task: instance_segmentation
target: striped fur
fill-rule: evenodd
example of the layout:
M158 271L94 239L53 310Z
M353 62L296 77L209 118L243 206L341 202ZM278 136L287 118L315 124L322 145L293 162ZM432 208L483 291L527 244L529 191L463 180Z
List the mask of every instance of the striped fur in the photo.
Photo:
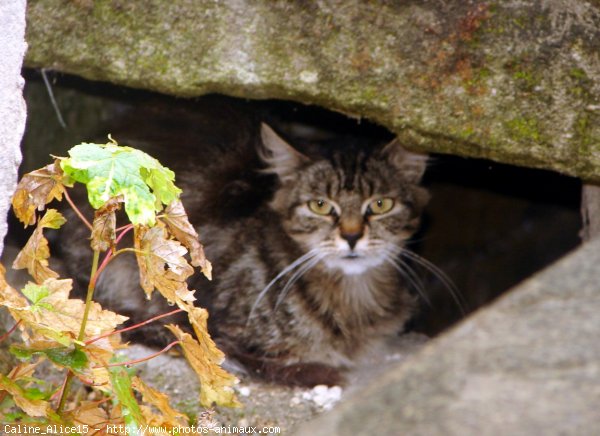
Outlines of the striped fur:
M191 284L201 304L210 310L209 326L213 335L226 352L269 378L294 384L338 383L340 370L351 366L369 349L387 336L399 333L415 307L414 297L408 292L410 275L402 274L397 260L399 250L416 229L427 194L418 184L425 167L425 157L405 152L395 141L384 148L355 147L328 149L310 157L295 150L267 126L246 123L239 130L226 130L231 140L215 139L212 147L201 140L208 137L198 130L198 144L174 158L170 149L160 158L176 171L178 184L184 191L182 199L192 221L198 228L208 256L214 266L212 283L196 276ZM101 303L128 315L136 322L169 309L154 299L148 303L138 288L134 257L123 256L110 264L99 283L97 295ZM66 261L84 284L88 258L72 246L86 244L81 232L73 231L66 241L71 246L65 253ZM155 151L150 145L156 136L150 127L133 135L119 134L120 141ZM366 204L381 197L392 198L395 204L389 213L379 216L367 214ZM336 215L319 216L309 210L308 201L323 198L335 205ZM164 334L155 330L143 332L145 342L165 342ZM341 236L344 232L358 235L353 251Z

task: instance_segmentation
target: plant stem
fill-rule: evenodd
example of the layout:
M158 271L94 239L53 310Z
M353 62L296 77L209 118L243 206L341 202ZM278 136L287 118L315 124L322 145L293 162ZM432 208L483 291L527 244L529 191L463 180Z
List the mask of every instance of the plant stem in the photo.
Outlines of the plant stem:
M21 320L19 320L15 325L4 334L1 336L0 337L0 342L2 342L12 334L20 324L21 322Z
M81 212L73 202L68 193L66 189L65 188L64 193L65 198L71 207L78 216L84 223L87 226L89 230L92 230L92 226L90 223Z
M148 356L142 358L129 361L125 362L119 362L106 365L106 367L126 366L135 364L150 360L151 359L157 357L157 356L166 352L174 346L181 343L181 340L176 340L169 344L161 350Z
M88 286L83 317L78 337L78 341L83 341L85 334L85 329L89 315L89 312L91 308L93 295L97 279L97 273L100 253L98 250L94 250L91 273L90 274L90 280Z
M85 330L91 307L93 295L97 279L97 273L100 253L98 250L94 250L92 265L86 298L85 307L78 337L78 341L82 341L85 336ZM57 411L58 414L61 414L64 408L71 385L73 377L73 373L69 370L67 375Z
M91 339L85 342L86 345L89 345L103 338L108 337L115 334L121 333L142 327L143 326L165 317L173 315L177 313L184 312L184 309L177 309L170 312L159 315L129 327L121 329L106 333Z

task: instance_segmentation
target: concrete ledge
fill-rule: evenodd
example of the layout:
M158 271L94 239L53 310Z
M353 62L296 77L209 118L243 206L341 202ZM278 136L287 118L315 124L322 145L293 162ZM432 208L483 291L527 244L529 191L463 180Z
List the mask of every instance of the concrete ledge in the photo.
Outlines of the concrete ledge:
M596 239L517 287L490 307L482 309L470 318L428 345L424 349L381 377L367 388L348 399L333 411L298 429L297 435L395 434L402 435L589 435L596 434L600 420L600 240Z
M416 149L487 158L523 166L549 168L589 180L600 180L600 7L597 1L587 0L558 1L516 0L494 1L426 0L418 2L384 2L338 1L300 2L264 0L250 1L92 0L39 0L29 2L27 16L28 66L53 69L94 79L181 96L194 96L214 92L250 98L280 98L316 104L359 117L368 117L398 134L404 144Z

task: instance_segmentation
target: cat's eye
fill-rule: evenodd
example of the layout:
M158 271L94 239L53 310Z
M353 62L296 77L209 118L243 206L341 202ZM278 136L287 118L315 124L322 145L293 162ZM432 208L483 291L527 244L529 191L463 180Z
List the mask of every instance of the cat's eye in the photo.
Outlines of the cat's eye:
M368 207L367 213L375 215L379 215L384 214L388 212L393 208L394 204L394 200L390 198L381 198L371 202Z
M316 200L310 200L308 203L308 208L314 213L320 215L331 215L334 209L331 203L327 201L322 199Z

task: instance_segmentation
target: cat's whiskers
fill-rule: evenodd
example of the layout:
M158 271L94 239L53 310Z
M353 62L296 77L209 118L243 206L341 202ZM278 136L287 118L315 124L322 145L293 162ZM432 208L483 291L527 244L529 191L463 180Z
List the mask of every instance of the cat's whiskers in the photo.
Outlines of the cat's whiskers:
M288 281L280 293L277 299L274 309L276 311L285 298L288 294L292 287L297 281L298 279L315 266L325 257L326 257L328 253L321 253L306 262L301 266L297 270Z
M398 258L394 251L388 249L384 251L384 260L395 268L409 283L425 302L428 306L432 306L431 302L426 293L424 285L422 281L413 269L405 262Z
M454 301L458 307L462 315L466 315L466 308L465 310L466 303L460 291L448 276L439 268L431 262L408 249L404 247L400 247L393 253L397 256L403 256L413 261L424 268L436 277L444 286L449 292Z
M258 295L250 311L246 324L249 324L259 304L266 294L273 286L276 283L283 277L297 268L300 267L300 271L304 269L304 264L313 261L315 265L324 257L329 249L325 246L319 246L308 251L282 270L276 277L272 279ZM318 260L314 261L317 256ZM296 275L294 273L293 279ZM313 267L313 264L309 269Z

